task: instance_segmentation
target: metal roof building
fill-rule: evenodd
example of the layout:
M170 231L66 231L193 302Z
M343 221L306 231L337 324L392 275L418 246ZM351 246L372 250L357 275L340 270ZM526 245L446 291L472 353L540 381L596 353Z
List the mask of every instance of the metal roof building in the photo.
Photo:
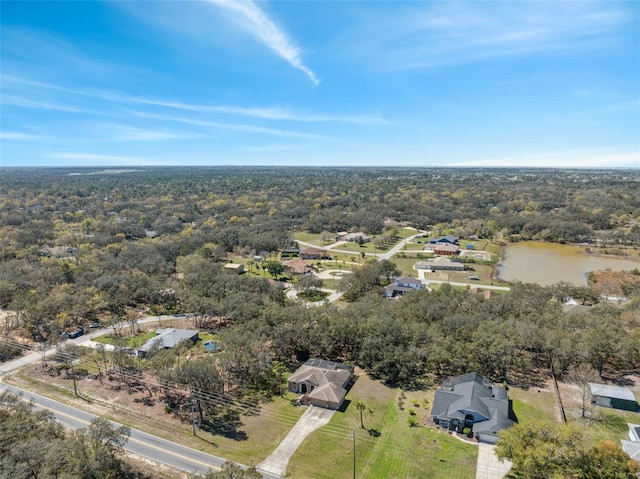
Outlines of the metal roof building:
M638 404L634 395L630 389L623 387L592 383L588 383L589 391L591 399L591 403L604 407L633 411L638 410Z

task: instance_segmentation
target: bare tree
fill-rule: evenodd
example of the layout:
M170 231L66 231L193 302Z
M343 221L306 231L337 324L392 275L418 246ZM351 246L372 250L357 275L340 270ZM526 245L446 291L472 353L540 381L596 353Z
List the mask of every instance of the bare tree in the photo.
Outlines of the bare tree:
M595 368L590 363L579 363L579 364L570 368L567 374L567 381L578 386L580 389L580 395L578 400L581 407L581 418L587 418L587 406L590 404L589 389L588 383L597 381L601 378Z

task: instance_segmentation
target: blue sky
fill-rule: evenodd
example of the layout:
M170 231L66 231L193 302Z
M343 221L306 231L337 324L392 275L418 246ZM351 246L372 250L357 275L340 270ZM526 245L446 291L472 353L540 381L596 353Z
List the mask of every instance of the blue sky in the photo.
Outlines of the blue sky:
M501 2L297 1L258 2L227 0L177 1L1 1L0 166L261 165L342 166L640 167L640 1Z

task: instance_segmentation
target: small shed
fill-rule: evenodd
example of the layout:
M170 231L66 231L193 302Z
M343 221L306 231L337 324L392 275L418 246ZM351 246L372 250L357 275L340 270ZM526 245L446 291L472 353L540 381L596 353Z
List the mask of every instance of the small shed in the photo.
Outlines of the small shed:
M229 263L224 265L224 270L238 275L244 273L244 265L242 264Z
M628 388L594 383L588 383L589 391L592 404L610 408L632 411L638 410L638 404L632 391Z

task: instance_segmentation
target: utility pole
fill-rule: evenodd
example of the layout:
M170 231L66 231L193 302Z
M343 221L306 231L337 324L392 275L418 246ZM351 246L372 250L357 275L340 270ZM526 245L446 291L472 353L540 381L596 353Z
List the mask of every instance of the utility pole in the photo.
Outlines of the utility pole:
M71 372L73 383L74 391L74 395L78 397L78 394L76 380L75 374L73 366L73 357L70 353L67 357L68 360L70 365Z
M191 386L189 386L190 401L192 420L193 434L196 435L195 413L194 410L194 401Z
M356 450L355 433L355 429L352 429L353 450L353 479L356 479Z

